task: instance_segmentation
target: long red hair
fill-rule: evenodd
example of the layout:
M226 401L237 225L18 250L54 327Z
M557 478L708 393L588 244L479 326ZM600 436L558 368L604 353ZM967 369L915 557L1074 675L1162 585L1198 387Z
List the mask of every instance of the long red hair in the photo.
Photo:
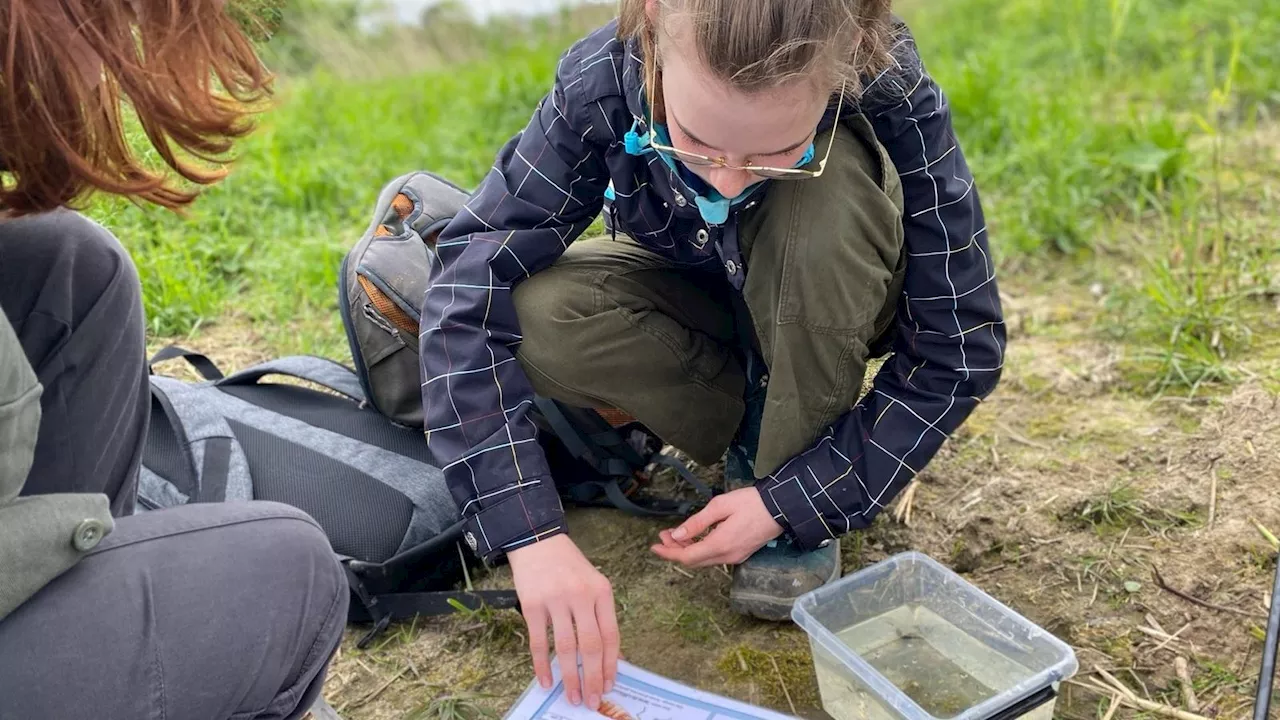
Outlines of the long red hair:
M0 69L0 168L9 175L0 186L0 211L9 217L41 212L68 205L94 190L132 197L174 209L192 202L200 187L224 178L233 141L251 130L251 116L271 94L271 76L253 47L255 14L237 0L0 0L0 36L5 44ZM144 162L125 134L129 110L164 166Z

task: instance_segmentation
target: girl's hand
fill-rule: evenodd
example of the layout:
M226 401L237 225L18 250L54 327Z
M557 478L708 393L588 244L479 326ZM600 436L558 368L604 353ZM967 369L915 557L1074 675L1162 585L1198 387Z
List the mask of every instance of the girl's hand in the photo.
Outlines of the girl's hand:
M784 529L771 517L755 487L746 487L714 497L707 506L673 530L664 530L660 532L661 543L651 547L654 553L667 560L681 563L689 567L705 567L720 564L740 564L768 542L781 534ZM711 527L716 526L702 540L696 539Z
M620 644L611 583L587 559L567 535L558 535L509 552L508 560L512 568L517 593L529 631L529 641L535 673L544 689L551 686L547 624L552 623L562 679L569 701L575 705L584 703L592 711L598 710L603 693L613 690ZM576 658L582 653L582 678L580 682Z

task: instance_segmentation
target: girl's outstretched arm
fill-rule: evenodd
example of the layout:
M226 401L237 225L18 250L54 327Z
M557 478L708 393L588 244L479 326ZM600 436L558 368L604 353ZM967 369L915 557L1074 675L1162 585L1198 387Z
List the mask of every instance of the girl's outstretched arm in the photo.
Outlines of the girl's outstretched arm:
M600 213L608 175L600 148L590 145L586 136L604 117L582 97L580 42L562 57L552 89L539 104L526 127L500 150L494 165L461 213L441 232L422 311L420 349L425 430L428 443L465 518L467 543L486 561L507 553L529 630L534 670L543 683L550 683L547 625L552 624L568 694L594 709L615 674L618 638L611 586L564 534L563 508L529 414L534 391L514 353L522 339L512 294L514 285L552 264ZM579 688L575 650L583 653L585 684Z

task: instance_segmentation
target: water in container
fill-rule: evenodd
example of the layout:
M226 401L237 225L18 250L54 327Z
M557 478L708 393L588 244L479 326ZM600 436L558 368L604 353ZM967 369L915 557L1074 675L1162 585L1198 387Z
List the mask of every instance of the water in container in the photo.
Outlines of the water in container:
M905 553L809 594L798 602L792 617L809 633L823 707L835 720L872 720L950 718L969 720L984 719L1037 695L1075 672L1077 662L1068 646L920 553ZM1022 716L1031 720L1051 720L1054 705L1050 700Z

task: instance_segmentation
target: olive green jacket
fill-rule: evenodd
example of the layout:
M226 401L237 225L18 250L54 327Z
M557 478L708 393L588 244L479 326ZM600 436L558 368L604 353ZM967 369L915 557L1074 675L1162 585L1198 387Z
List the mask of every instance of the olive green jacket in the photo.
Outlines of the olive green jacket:
M105 494L58 494L18 497L31 468L41 416L40 397L42 389L7 318L0 312L0 620L73 565L114 528Z

